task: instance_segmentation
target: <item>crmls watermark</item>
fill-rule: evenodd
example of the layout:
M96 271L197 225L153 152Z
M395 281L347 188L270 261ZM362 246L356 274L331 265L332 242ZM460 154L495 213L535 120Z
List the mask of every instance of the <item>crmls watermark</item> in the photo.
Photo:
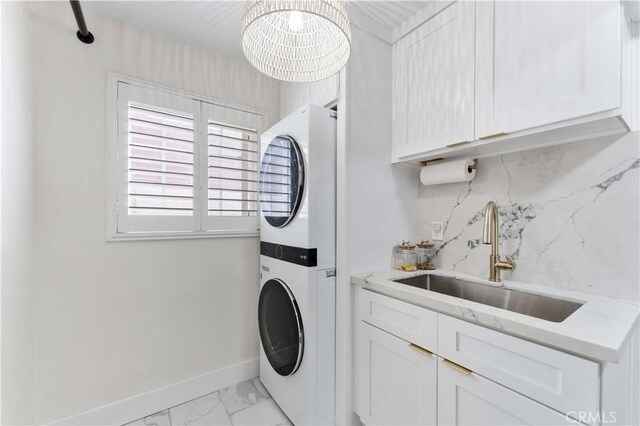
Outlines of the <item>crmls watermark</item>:
M602 412L571 411L570 411L565 415L567 422L572 423L594 423L603 425L608 424L614 424L617 422L616 411Z

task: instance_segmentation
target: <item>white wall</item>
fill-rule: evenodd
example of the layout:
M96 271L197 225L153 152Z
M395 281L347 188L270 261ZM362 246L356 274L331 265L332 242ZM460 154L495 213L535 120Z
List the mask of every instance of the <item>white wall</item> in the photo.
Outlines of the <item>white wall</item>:
M2 415L0 423L5 424L33 423L33 296L35 275L34 260L34 154L32 63L30 44L30 20L26 10L20 4L3 2L1 6L2 13L2 100L1 166L0 189L2 210L0 248L2 269L0 278L1 306L1 363Z
M337 423L342 424L354 422L353 413L351 288L349 277L352 273L364 272L389 267L392 247L401 239L415 240L417 236L417 205L418 183L415 177L415 168L407 165L391 165L391 46L358 28L352 27L352 51L341 89L341 100L339 104L339 127L343 127L338 136L338 204L337 325Z
M39 422L51 421L259 356L256 312L258 284L258 238L105 243L106 197L106 143L105 136L107 71L115 72L269 111L269 119L277 117L279 105L278 83L255 71L248 63L208 53L85 10L87 21L96 41L91 45L82 44L75 38L75 23L68 2L28 4L33 16L29 30L35 37L36 67L35 161L37 282L35 304L35 420Z
M280 101L280 115L283 118L303 105L310 103L321 106L332 107L336 104L339 98L340 86L340 75L336 74L325 79L311 83L303 83L281 82Z

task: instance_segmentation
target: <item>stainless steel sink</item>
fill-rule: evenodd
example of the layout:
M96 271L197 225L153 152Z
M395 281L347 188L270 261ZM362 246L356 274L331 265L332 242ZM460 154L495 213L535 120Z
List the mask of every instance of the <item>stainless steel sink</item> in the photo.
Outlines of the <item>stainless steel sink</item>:
M394 280L396 282L462 299L471 301L554 322L562 322L584 304L576 302L509 289L480 284L461 280L454 278L435 275L420 275L412 277Z

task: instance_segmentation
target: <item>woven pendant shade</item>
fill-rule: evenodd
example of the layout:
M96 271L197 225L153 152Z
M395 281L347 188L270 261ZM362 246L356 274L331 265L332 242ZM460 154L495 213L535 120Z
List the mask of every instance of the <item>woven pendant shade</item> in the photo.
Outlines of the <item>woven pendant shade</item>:
M280 80L296 82L309 82L321 80L335 74L346 65L350 52L351 34L347 15L343 0L248 0L245 4L245 9L242 21L242 42L244 54L252 65L265 74Z

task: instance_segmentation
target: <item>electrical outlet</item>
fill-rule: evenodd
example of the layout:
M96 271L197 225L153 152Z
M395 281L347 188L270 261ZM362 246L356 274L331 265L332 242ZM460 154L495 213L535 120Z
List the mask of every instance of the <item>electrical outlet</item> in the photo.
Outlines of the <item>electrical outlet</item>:
M443 241L443 223L441 222L432 222L431 224L431 228L432 240L437 241Z

